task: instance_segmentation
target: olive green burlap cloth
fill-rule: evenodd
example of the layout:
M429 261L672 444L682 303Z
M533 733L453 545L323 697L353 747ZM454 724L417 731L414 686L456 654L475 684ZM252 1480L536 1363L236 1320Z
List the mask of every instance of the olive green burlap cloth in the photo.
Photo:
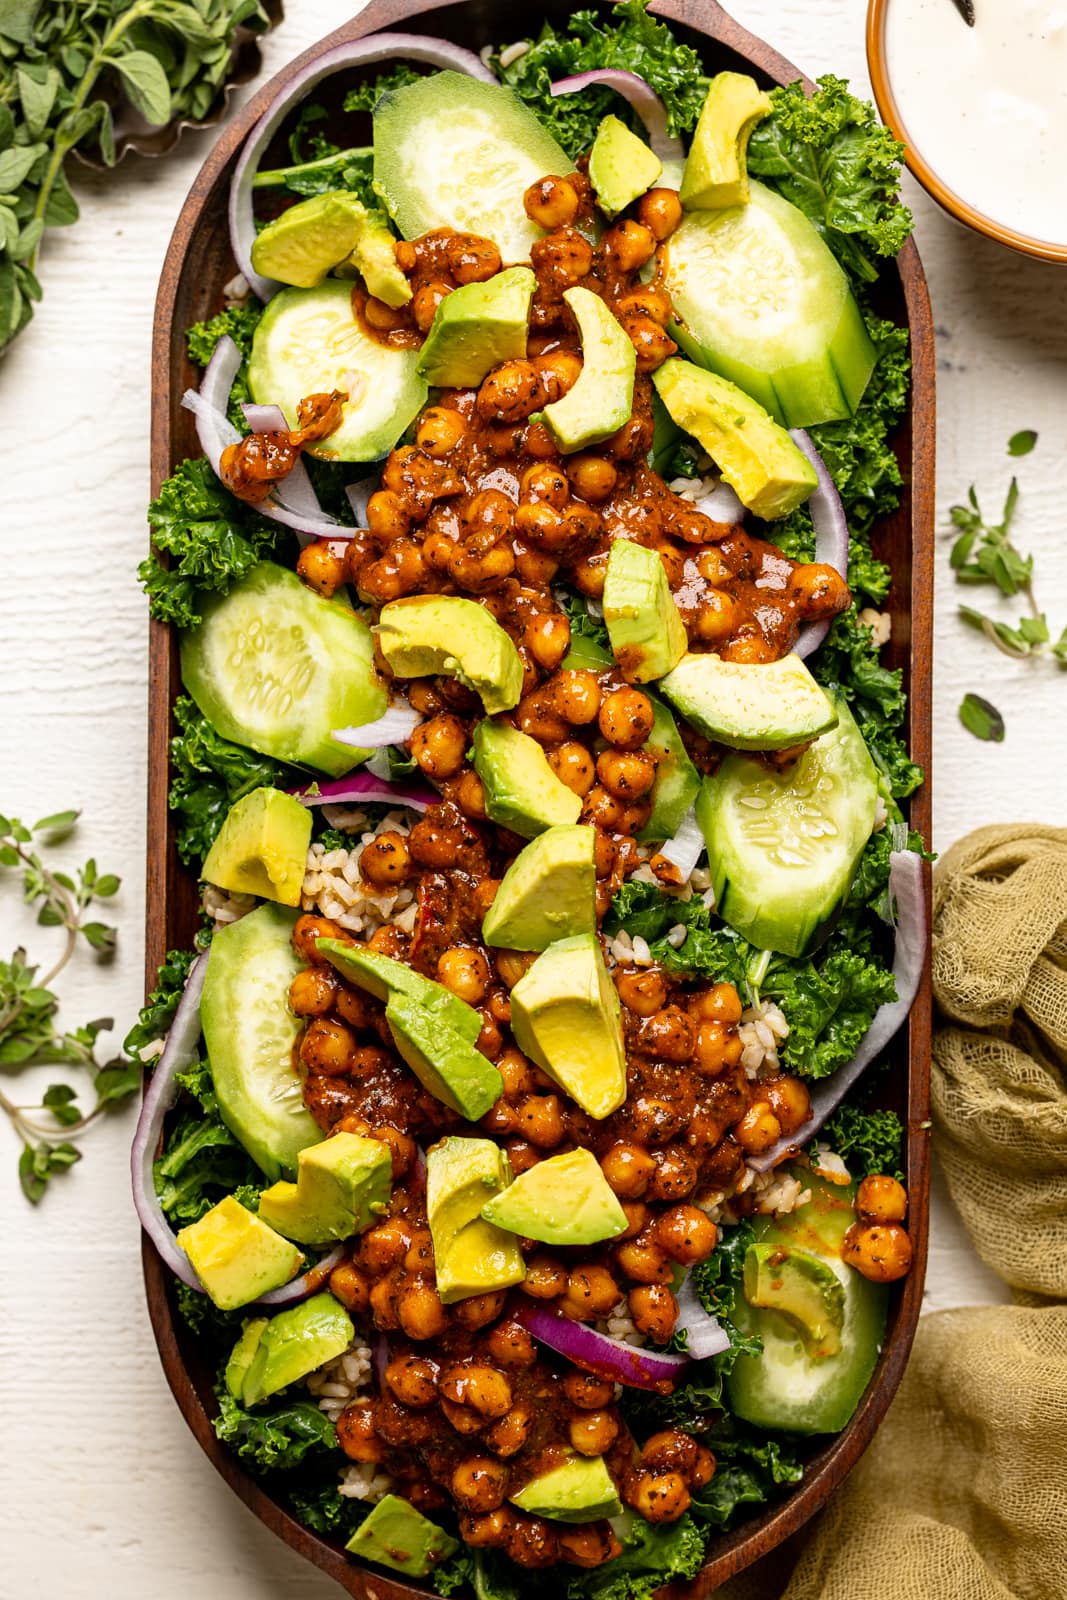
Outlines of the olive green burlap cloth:
M717 1592L716 1600L1059 1600L1067 1598L1067 829L1022 825L981 828L951 849L934 871L933 983L939 1014L932 1064L934 1142L951 1194L979 1254L1009 1285L1017 1304L941 1312L922 1319L902 1386L869 1451L805 1536Z

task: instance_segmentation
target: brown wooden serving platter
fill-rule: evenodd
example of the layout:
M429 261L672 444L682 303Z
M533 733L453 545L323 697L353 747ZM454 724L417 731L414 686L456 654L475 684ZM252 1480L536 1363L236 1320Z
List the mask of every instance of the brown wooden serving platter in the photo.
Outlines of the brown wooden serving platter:
M392 28L450 39L473 50L538 31L542 15L561 28L573 8L563 0L543 0L531 11L518 12L504 0L371 0L362 13L295 59L253 98L221 135L186 199L166 256L156 304L152 366L152 493L184 457L199 454L192 418L180 405L182 391L199 378L185 355L184 329L221 308L223 286L236 272L228 237L226 210L230 178L245 137L285 83L324 51L372 32ZM928 1091L931 1006L928 970L906 1029L891 1048L893 1070L879 1082L879 1104L897 1110L906 1126L906 1159L914 1265L893 1296L887 1334L876 1372L852 1421L841 1434L813 1447L796 1490L711 1542L701 1574L661 1592L675 1600L699 1600L801 1528L846 1476L872 1438L902 1377L920 1308L927 1247L929 1170ZM934 336L925 281L916 247L910 241L895 261L886 264L875 296L878 312L910 329L913 378L909 409L894 442L905 480L901 505L875 532L875 551L892 566L893 582L887 606L894 620L887 664L902 668L909 699L910 754L927 771L927 783L910 802L910 824L929 840L930 800L934 481ZM340 1547L300 1525L214 1436L213 1375L175 1309L172 1279L148 1241L143 1241L143 1264L150 1315L167 1380L188 1423L215 1468L268 1527L360 1600L407 1600L427 1590L358 1565ZM176 637L168 628L151 623L148 764L148 863L146 909L146 988L151 988L167 949L191 946L198 926L196 877L179 863L167 797L172 705L181 691ZM802 77L788 61L740 26L713 0L655 0L652 6L701 56L709 73L726 69L750 72L766 87ZM363 76L350 68L345 82Z

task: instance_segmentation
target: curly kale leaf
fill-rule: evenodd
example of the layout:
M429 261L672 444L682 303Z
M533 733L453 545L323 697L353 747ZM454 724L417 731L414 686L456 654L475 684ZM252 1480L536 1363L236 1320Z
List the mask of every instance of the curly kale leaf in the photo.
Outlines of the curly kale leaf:
M696 1524L687 1513L675 1523L655 1525L635 1517L627 1533L622 1554L603 1565L572 1577L566 1585L566 1600L648 1600L657 1589L670 1582L694 1577L704 1562L704 1537Z
M906 716L906 701L900 669L883 668L869 628L859 621L855 607L835 618L826 639L812 661L812 673L821 684L838 686L847 701L877 766L881 769L890 792L898 799L910 795L923 781L922 770L910 760L900 735Z
M220 1383L218 1391L220 1411L213 1424L218 1438L230 1446L243 1461L257 1471L285 1471L300 1465L307 1457L338 1449L334 1424L312 1402L295 1402L267 1412L249 1412L244 1410Z
M879 1006L897 998L893 973L880 962L853 948L840 948L814 960L799 961L774 959L761 985L761 995L777 1002L788 1020L790 1032L782 1047L782 1060L789 1070L807 1079L824 1078L853 1057Z
M139 1052L146 1046L164 1037L169 1028L184 989L190 968L196 957L196 951L169 951L158 971L156 984L140 1011L138 1020L126 1035L123 1045L126 1056L140 1060Z
M749 172L767 182L807 216L850 275L862 282L873 282L878 277L878 257L895 256L910 235L914 220L899 198L903 147L879 120L873 105L850 94L847 81L828 75L818 79L818 90L809 100L799 82L772 90L773 112L753 130L748 147Z
M898 1116L891 1110L865 1111L846 1103L839 1108L824 1126L820 1136L845 1162L854 1180L876 1174L889 1174L902 1182L903 1128Z
M351 90L346 95L343 104L344 111L349 113L365 111L371 113L382 94L394 91L416 81L426 74L405 63L400 63Z
M739 1354L759 1355L762 1350L762 1342L757 1335L745 1335L733 1324L732 1313L742 1281L744 1256L755 1235L751 1224L743 1221L734 1227L724 1229L713 1254L693 1270L693 1283L700 1302L711 1315L715 1316L730 1339L730 1349L713 1359L720 1374L725 1375L731 1371Z
M373 1508L366 1503L344 1497L339 1493L337 1474L333 1467L316 1481L305 1465L297 1478L285 1488L286 1497L293 1514L306 1526L316 1532L345 1543Z
M139 565L138 576L149 597L150 614L157 620L183 628L196 627L202 619L198 608L201 595L208 592L225 594L261 560L270 555L291 535L237 499L221 484L206 459L185 460L163 484L159 495L149 506L148 519L152 532L153 552ZM164 566L156 552L165 552L171 557L169 566Z
M191 361L204 368L209 364L219 340L227 335L234 340L242 358L231 389L227 411L229 419L242 434L249 430L241 406L251 400L247 380L247 363L251 354L253 335L265 309L256 300L249 300L246 304L229 307L208 320L193 324L186 332L187 350Z
M631 881L623 885L612 901L604 925L604 931L612 936L624 928L632 938L640 937L645 940L655 961L679 975L719 982L727 981L740 988L745 984L751 948L745 941L723 927L713 928L711 914L698 895L685 902L650 883ZM685 940L676 949L667 937L670 930L680 924L687 929Z
M629 105L612 91L600 85L554 99L549 90L552 82L596 68L619 68L638 74L657 92L666 107L669 132L676 135L693 129L702 108L708 82L696 51L677 40L668 27L648 14L644 0L623 0L612 8L614 21L606 23L598 13L586 10L573 13L564 34L546 23L537 39L531 40L529 49L505 68L493 63L501 78L535 113L573 159L590 148L602 117L612 112L645 138L645 128Z
M188 864L202 860L214 840L232 803L257 787L293 787L305 777L299 771L222 738L204 718L190 698L183 696L174 705L174 715L178 730L170 745L172 779L169 794L169 807L178 813L177 850L182 861Z
M782 1488L798 1483L803 1475L803 1465L797 1455L797 1441L749 1429L727 1415L701 1438L716 1456L716 1470L710 1482L693 1497L692 1515L701 1525L717 1531L727 1528L743 1507L764 1504L775 1497Z

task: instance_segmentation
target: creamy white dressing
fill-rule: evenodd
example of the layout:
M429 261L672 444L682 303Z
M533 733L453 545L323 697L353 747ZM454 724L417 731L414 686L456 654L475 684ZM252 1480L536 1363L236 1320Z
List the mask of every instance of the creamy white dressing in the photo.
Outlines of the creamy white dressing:
M1067 243L1067 4L1038 0L975 0L976 25L967 27L952 0L889 0L885 34L886 67L900 117L914 150L950 190L977 210L1014 231L1048 242Z

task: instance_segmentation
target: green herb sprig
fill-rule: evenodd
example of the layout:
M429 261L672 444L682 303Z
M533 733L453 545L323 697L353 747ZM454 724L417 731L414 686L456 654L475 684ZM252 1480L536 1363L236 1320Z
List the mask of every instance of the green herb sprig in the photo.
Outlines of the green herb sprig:
M96 902L111 900L121 887L118 876L101 872L92 858L73 876L46 864L38 847L56 845L73 833L79 813L73 809L48 816L29 827L17 818L0 817L0 867L20 873L25 904L36 907L39 925L64 930L60 953L43 977L19 947L7 961L0 960L0 1067L8 1071L46 1064L63 1064L88 1071L95 1104L86 1112L77 1104L78 1091L66 1081L50 1084L37 1104L18 1104L0 1090L0 1106L21 1141L18 1169L22 1189L30 1203L39 1204L52 1177L77 1163L82 1153L73 1142L110 1107L127 1099L140 1085L140 1066L119 1056L102 1064L97 1057L97 1038L113 1026L111 1018L100 1018L68 1032L57 1027L58 998L53 986L83 940L100 959L108 959L115 949L116 931L112 926L86 916Z

